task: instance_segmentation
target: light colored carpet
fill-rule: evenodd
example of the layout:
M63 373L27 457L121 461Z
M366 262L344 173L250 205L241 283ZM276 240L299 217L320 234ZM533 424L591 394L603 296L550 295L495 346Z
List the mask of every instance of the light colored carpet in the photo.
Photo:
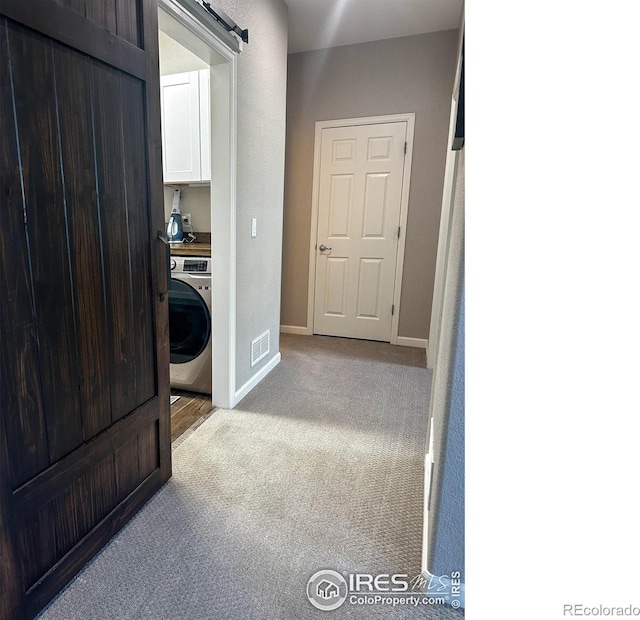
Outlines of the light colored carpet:
M306 581L315 571L326 568L352 572L418 574L420 567L422 529L423 471L430 372L424 368L424 351L382 344L333 338L282 335L282 363L234 410L218 410L173 450L174 477L40 616L44 620L153 619L299 620L333 618L458 618L463 614L446 607L401 607L344 605L333 613L313 609L305 594Z

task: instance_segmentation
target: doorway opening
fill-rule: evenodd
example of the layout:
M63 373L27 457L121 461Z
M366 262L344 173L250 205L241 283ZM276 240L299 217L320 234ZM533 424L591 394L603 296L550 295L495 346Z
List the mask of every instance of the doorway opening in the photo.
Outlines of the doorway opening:
M221 28L200 5L179 0L159 0L158 21L161 56L160 68L161 78L168 75L182 75L184 88L195 94L188 106L198 128L186 136L179 127L173 133L176 151L169 156L163 152L165 180L165 219L171 209L170 201L176 189L181 190L182 214L190 213L191 221L185 224L185 232L201 233L201 239L210 240L210 261L212 405L232 409L235 405L235 334L236 300L235 279L236 267L236 96L237 55L240 49L238 40ZM183 165L185 157L189 164Z

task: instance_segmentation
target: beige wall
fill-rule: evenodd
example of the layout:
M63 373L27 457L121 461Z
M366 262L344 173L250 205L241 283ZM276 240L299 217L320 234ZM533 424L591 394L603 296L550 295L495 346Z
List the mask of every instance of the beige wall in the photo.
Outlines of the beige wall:
M415 135L404 269L400 309L399 336L428 339L433 289L450 107L456 62L457 30L439 32L289 55L288 83L281 325L306 326L315 121L412 112L416 114Z
M210 186L190 186L182 189L180 208L182 214L190 213L193 231L198 232L211 232L211 193ZM170 186L164 186L164 202L165 222L168 222L171 211L173 200L173 188Z

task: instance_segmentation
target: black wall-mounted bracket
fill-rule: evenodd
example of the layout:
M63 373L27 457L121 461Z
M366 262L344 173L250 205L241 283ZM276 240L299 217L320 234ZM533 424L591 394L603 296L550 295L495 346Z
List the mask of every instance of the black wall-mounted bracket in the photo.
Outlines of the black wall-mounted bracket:
M201 0L201 4L227 31L236 33L247 45L249 42L249 36L248 29L242 29L220 9L213 9L210 3L206 2L205 0Z

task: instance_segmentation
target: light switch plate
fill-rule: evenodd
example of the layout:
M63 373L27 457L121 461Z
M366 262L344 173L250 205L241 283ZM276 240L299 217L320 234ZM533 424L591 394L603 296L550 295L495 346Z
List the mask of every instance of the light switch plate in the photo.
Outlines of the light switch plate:
M252 218L251 223L251 237L256 239L257 235L257 220L256 218Z

